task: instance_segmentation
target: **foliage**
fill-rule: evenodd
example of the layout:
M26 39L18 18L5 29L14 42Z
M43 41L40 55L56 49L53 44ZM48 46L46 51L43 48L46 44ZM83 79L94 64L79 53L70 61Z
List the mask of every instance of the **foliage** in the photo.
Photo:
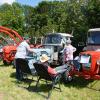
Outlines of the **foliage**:
M44 1L40 2L38 6L34 7L29 6L25 5L21 5L17 3L13 3L12 5L6 4L1 5L0 8L0 25L6 26L11 28L15 30L20 34L23 36L27 34L27 35L36 36L42 36L53 31L59 32L72 33L73 30L74 39L73 42L75 46L77 46L78 42L85 42L86 40L86 33L89 28L99 27L100 25L100 13L99 15L100 9L100 0L67 0L65 1Z
M23 32L23 23L24 19L23 12L21 5L17 3L13 3L12 5L6 4L0 6L0 17L1 21L0 19L0 25L4 26L9 27L15 30L19 33L22 34Z
M100 12L99 14L100 10L100 0L96 1L98 0L89 0L87 10L85 11L87 11L86 15L87 13L86 17L87 17L88 24L90 28L98 28L100 25L99 21L100 23Z

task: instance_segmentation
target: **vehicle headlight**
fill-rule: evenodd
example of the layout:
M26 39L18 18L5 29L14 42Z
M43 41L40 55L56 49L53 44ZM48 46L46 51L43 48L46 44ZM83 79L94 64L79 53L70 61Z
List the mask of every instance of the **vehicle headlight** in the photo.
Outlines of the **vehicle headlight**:
M3 52L3 49L1 47L0 52Z
M100 65L100 59L98 60L97 61L97 65Z

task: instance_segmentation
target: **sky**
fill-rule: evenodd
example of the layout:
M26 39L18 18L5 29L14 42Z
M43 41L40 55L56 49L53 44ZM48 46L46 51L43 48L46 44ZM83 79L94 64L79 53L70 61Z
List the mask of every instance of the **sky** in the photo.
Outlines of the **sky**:
M11 4L16 1L17 2L23 4L29 5L34 7L38 5L38 3L42 2L40 1L45 1L43 0L0 0L0 5L6 3ZM44 0L47 1L55 1L53 0ZM61 0L55 0L58 1L63 1Z
M26 4L34 7L35 6L37 6L39 2L40 4L40 2L44 0L15 0L18 2L22 4Z
M11 4L16 0L0 0L0 5L6 3Z

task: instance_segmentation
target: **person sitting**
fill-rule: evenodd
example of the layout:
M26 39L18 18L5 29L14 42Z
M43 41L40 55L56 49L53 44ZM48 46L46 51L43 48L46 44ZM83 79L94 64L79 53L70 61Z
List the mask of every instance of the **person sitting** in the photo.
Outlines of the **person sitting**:
M52 68L49 63L50 58L45 54L43 54L40 58L40 62L43 66L44 64L44 66L47 70L49 74L50 73L52 75L56 75L58 73L63 73L67 70L68 66L65 64L61 66L55 67L57 68Z

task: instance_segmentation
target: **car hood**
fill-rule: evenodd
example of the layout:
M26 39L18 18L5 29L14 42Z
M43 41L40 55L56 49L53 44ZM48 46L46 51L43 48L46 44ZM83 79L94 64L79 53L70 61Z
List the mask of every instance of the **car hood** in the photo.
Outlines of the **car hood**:
M100 51L84 51L86 52L82 52L79 54L84 54L88 55L88 54L93 56L94 55L100 56Z

